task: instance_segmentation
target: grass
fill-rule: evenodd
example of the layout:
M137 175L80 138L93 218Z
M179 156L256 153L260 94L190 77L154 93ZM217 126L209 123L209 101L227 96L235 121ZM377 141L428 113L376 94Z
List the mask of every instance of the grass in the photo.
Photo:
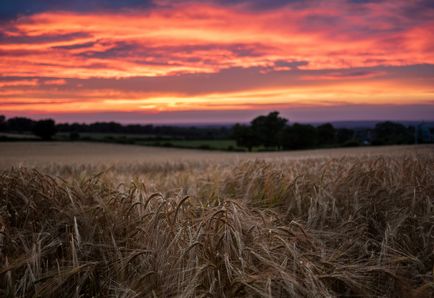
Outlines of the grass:
M163 147L186 148L194 149L217 150L232 150L245 151L245 148L238 148L235 141L230 139L206 139L202 140L174 139L169 136L161 136L140 134L104 133L79 133L79 140L88 141L113 143L128 144ZM63 141L67 141L71 138L69 133L58 133L55 137L56 140Z
M235 140L165 140L161 141L140 141L136 143L142 145L160 146L182 148L202 149L217 150L234 150L236 149L244 151L245 149L237 147Z
M221 153L225 159L193 159L177 162L124 162L112 167L108 164L84 163L39 165L37 169L8 167L0 171L0 260L0 296L11 297L92 297L131 297L206 296L229 297L239 296L288 297L368 297L432 297L433 290L434 204L434 155L428 150L421 152L403 150L389 155L390 148L381 154L370 154L366 151L351 151L359 154L286 159L279 155L248 155L256 158L229 159L229 153Z
M206 140L180 140L168 138L162 139L156 139L156 136L150 135L131 134L95 133L80 133L78 141L99 142L119 144L142 145L148 146L165 147L184 148L191 149L233 151L244 151L247 149L243 148L237 147L235 140L225 139L216 140L212 139ZM8 142L13 141L40 141L40 139L33 135L29 134L0 133L0 141ZM59 133L55 135L54 140L63 142L70 141L70 133Z
M33 135L29 134L9 133L0 132L0 142L20 141L38 141L39 139L39 138Z
M95 140L107 140L128 139L144 139L155 138L156 136L157 135L145 134L137 134L115 133L100 133L84 132L80 132L79 135L80 138ZM55 134L55 138L59 140L67 140L71 137L70 136L71 133L62 132Z

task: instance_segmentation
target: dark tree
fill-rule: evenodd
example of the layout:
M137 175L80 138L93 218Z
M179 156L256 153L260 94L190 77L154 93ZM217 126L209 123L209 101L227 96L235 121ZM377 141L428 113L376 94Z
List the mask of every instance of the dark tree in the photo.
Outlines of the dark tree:
M233 128L233 136L236 141L237 146L247 148L249 152L251 152L253 148L253 147L261 145L257 137L251 127L244 125L236 124Z
M28 118L20 117L14 117L16 118L11 118L7 120L7 130L13 132L20 132L18 133L27 132L31 132L33 128L34 121Z
M279 139L282 147L285 149L300 149L311 148L317 145L317 132L315 128L311 125L305 125L296 123L291 126L288 126L284 129L283 129L279 135Z
M319 145L331 145L336 143L336 131L332 124L328 123L327 123L317 127L318 141Z
M50 119L36 121L33 127L33 134L39 137L44 140L51 140L52 138L56 133L57 132L56 127L54 120Z
M355 136L354 130L346 128L340 128L342 129L338 129L336 134L337 136L337 142L342 145L343 144L345 144L354 140L354 134Z
M260 116L251 121L251 127L257 139L260 143L266 147L279 147L279 135L282 129L284 129L288 120L279 116L279 112L272 112L265 116Z
M0 131L5 131L6 129L6 117L2 115L0 115Z
M412 143L413 139L410 130L403 125L398 123L388 121L379 123L375 126L374 132L375 136L374 137L373 144L378 145L405 144Z

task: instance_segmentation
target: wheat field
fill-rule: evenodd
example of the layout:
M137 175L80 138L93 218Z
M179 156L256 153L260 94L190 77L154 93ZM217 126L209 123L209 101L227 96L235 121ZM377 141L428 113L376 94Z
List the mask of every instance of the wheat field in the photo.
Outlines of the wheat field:
M433 146L339 149L270 153L242 154L95 144L4 143L0 148L0 296L5 297L384 297L433 297L434 287L434 155Z

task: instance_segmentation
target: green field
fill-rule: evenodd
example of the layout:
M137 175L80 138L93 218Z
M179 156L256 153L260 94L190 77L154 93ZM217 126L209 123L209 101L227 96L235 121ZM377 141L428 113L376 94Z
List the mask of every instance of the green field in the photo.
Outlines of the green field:
M237 149L239 150L243 150L243 148L237 148L235 140L169 140L157 141L151 140L153 141L138 141L137 144L141 145L162 146L171 147L188 148L218 150L233 150Z
M88 139L103 140L109 140L114 139L112 140L123 139L146 139L155 138L155 135L135 134L113 133L92 133L82 132L78 134L80 138ZM58 133L55 135L55 139L60 140L68 140L70 137L70 133Z
M238 148L235 141L227 139L225 140L197 140L175 139L169 137L171 136L159 136L157 137L153 135L127 134L105 133L79 133L79 140L114 143L131 144L150 146L166 147L189 148L211 150L239 150L244 151L244 148ZM64 141L70 139L70 133L58 133L55 138L57 140Z
M237 147L235 140L224 139L220 140L191 140L173 139L168 136L160 136L157 138L153 135L127 134L105 133L79 133L79 138L73 141L103 142L108 143L131 144L149 146L165 147L186 148L209 150L230 150L243 151L246 149ZM29 133L18 134L8 133L0 133L0 140L2 137L6 140L33 140L38 141L37 137ZM71 141L70 133L57 133L54 138L55 141Z
M39 138L31 134L25 133L21 134L17 133L8 133L0 132L0 141L1 139L10 140L39 140Z

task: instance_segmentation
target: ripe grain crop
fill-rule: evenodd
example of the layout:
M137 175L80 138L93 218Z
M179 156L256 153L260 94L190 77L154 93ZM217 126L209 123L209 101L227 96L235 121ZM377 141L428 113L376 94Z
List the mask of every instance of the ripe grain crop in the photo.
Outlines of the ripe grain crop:
M434 289L433 269L434 225L434 154L404 154L393 156L370 156L319 158L296 160L242 160L226 162L196 162L124 164L114 167L57 165L36 169L13 167L0 172L0 291L1 297L204 297L258 297L432 297Z

